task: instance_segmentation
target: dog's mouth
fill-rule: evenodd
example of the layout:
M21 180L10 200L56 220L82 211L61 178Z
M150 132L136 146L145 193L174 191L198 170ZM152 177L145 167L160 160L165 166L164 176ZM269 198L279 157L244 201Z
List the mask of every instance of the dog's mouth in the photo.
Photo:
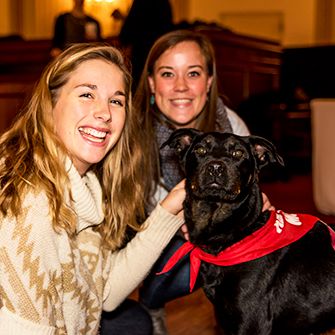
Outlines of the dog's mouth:
M213 180L199 186L195 182L192 186L192 190L196 192L201 198L212 198L216 200L225 201L233 201L239 196L241 192L241 188L239 184L225 185L227 184L216 180Z
M241 191L241 183L239 178L233 178L234 173L236 174L233 169L228 169L222 161L218 160L214 160L205 165L193 176L191 184L191 188L192 192L196 197L216 201L233 201L240 195Z
M224 186L223 185L221 182L215 181L211 181L213 182L210 182L206 185L204 186L207 188L220 189Z
M202 181L200 182L200 186L201 185L199 190L207 194L216 194L216 195L220 193L225 192L225 183L221 180L219 180L215 178L211 179L213 180L207 180L206 182Z
M203 176L199 178L200 183L202 183L204 187L222 188L227 184L228 178L226 171L222 171L219 173L214 174L209 173L205 173L200 176Z
M202 180L201 182L202 184L202 188L209 191L211 190L215 191L222 190L223 192L227 192L229 188L228 184L227 183L227 177L221 176L213 176L210 178L207 176L206 180Z

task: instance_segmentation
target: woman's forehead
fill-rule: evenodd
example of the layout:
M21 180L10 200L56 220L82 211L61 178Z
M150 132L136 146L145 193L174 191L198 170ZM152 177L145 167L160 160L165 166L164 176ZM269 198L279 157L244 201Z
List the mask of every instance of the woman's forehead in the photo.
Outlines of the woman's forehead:
M156 68L160 66L173 65L179 65L183 63L197 65L205 65L205 57L201 51L200 47L196 42L192 41L183 41L174 46L171 47L163 52L160 57L156 60L155 65Z

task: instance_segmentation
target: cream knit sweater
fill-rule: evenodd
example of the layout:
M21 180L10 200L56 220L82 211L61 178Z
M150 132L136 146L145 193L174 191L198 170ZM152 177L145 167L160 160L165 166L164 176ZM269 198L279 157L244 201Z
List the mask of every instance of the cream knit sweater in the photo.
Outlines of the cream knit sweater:
M91 229L103 221L101 188L95 175L91 171L82 179L72 164L69 168L69 173L76 212L78 217L76 240L71 240L65 232L56 233L52 227L48 209L48 203L45 193L36 195L30 194L24 200L25 213L20 220L6 217L0 220L0 334L35 334L60 334L79 335L98 334L102 309L109 311L115 308L140 284L163 249L182 224L182 220L171 214L158 205L144 224L148 228L141 232L122 250L112 253L102 248L100 235Z

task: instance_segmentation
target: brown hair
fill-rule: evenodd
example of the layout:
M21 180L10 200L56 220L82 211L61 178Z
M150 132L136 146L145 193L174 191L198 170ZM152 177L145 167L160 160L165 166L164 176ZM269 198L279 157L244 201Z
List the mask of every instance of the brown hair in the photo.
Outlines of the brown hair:
M68 176L64 166L65 158L71 156L54 131L52 111L57 101L60 88L68 81L73 71L83 62L94 59L100 59L117 66L123 74L126 97L126 120L124 128L119 140L112 149L101 162L91 167L97 174L101 182L104 198L105 222L97 228L101 233L107 246L113 249L120 247L124 241L127 227L138 230L138 220L144 219L142 162L143 156L141 149L139 126L133 111L131 103L131 78L120 51L110 46L102 44L83 44L74 45L62 53L46 67L35 89L28 105L9 130L0 138L0 153L2 160L0 167L0 209L3 215L11 214L17 216L22 213L22 204L25 196L29 191L38 192L44 191L48 199L53 226L56 231L63 229L71 236L76 232L76 217L71 207L64 199L64 194L71 194Z
M206 131L211 131L215 129L218 94L217 82L217 78L214 49L211 43L207 37L200 33L188 30L177 30L168 33L159 38L152 47L148 55L134 98L134 107L139 114L144 131L145 137L144 139L145 143L144 147L145 155L148 159L150 164L148 167L150 173L147 174L148 178L146 185L146 198L151 198L160 179L159 154L159 149L157 146L154 125L154 119L160 119L159 112L157 113L150 104L151 92L148 79L153 73L156 62L165 51L172 48L178 44L184 42L194 42L198 45L205 59L208 74L212 79L212 83L208 95L208 100L202 112L196 122L196 126L199 130Z

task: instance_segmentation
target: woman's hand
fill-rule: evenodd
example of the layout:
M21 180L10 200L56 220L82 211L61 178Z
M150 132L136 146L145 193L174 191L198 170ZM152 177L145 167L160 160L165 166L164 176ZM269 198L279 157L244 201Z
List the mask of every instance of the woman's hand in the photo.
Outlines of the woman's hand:
M184 216L183 208L183 204L185 197L186 194L185 189L185 180L183 180L173 188L167 196L160 203L162 207L163 207L171 213L176 215L181 218L185 217ZM189 236L188 232L187 227L184 223L181 228L181 231L183 235L186 240L189 240Z
M183 180L174 187L164 199L160 203L162 207L163 207L172 214L176 215L179 217L183 217L183 202L185 198L186 193L185 190L185 180Z
M186 224L183 224L181 227L181 233L182 233L184 238L187 240L189 240L189 234Z
M266 194L264 193L262 193L263 201L263 206L262 211L271 210L275 210L275 207L271 205L271 204Z

